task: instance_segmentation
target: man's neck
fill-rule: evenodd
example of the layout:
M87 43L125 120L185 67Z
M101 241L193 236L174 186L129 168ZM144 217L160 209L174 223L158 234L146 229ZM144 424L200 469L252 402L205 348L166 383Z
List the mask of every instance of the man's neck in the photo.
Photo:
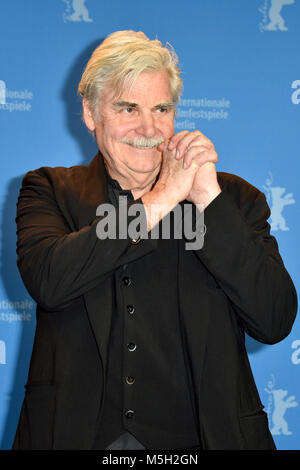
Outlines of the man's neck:
M159 167L154 172L144 173L137 173L133 172L129 174L123 175L122 173L111 167L107 161L105 161L106 170L109 174L111 178L117 180L123 190L130 190L135 200L141 197L147 193L151 190L156 180L157 176L159 172Z

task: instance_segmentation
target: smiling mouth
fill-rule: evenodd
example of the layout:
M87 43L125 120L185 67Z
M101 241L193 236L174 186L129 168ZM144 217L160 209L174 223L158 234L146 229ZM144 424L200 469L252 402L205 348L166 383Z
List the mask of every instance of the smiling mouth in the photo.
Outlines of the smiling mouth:
M157 145L147 146L131 145L129 145L137 149L147 150L148 149L152 149L157 147Z
M124 139L120 139L120 142L131 146L138 149L143 149L145 150L154 148L158 146L164 142L164 138L157 138L145 139L147 138L134 139L122 138Z

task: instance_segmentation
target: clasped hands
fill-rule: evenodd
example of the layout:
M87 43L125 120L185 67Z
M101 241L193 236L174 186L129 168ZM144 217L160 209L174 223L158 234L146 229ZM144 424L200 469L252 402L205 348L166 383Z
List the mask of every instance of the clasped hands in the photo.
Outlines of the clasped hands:
M186 131L181 131L170 138L168 142L162 144L157 148L163 152L163 157L161 171L162 180L173 182L170 186L170 190L177 190L179 199L186 199L205 208L221 191L217 178L215 164L218 160L218 155L213 144L207 137L197 130L192 132Z

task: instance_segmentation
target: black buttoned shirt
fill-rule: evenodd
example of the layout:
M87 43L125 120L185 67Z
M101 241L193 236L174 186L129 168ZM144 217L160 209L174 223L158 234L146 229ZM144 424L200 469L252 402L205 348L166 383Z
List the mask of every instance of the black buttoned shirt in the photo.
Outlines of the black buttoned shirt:
M174 239L164 240L159 238L156 251L121 267L114 274L114 313L110 336L103 412L95 443L94 449L105 449L127 432L147 449L179 449L199 446L199 425L197 421L189 365L185 354L179 316L177 278L178 280L178 245L182 240ZM109 202L118 208L120 196L127 196L128 203L134 200L132 193L122 189L117 181L112 179L107 172L108 192ZM139 243L147 243L146 239Z

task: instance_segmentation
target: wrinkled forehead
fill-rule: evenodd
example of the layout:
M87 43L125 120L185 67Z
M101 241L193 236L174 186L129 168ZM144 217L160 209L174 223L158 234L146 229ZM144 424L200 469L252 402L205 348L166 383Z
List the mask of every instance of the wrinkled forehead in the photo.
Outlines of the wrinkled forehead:
M143 101L150 97L154 99L162 97L162 101L172 101L172 94L169 74L168 74L166 70L156 71L149 71L147 70L142 72L132 80L127 77L120 83L108 83L99 96L99 101L109 103L113 103L122 99L127 100L134 96L138 96ZM153 86L154 82L157 87Z

